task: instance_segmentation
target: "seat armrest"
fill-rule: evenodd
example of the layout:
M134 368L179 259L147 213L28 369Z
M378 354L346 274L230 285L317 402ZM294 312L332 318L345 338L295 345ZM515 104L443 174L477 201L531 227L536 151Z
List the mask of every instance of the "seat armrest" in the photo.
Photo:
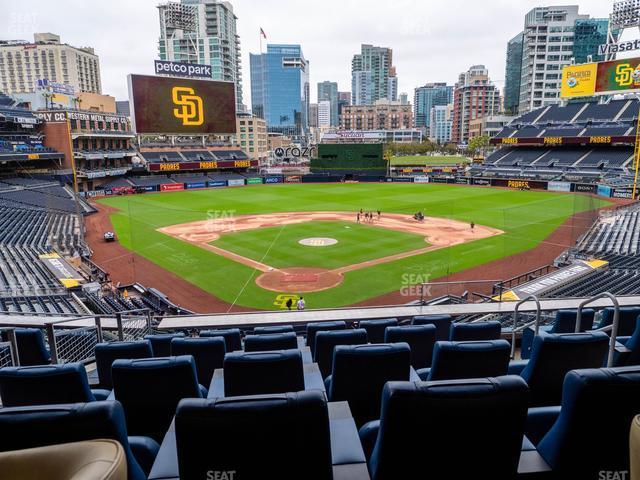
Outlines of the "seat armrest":
M530 441L535 445L537 445L550 429L558 418L561 410L561 406L548 406L544 407L539 407L529 408L525 425L525 434Z
M509 363L508 370L508 375L520 375L525 368L528 364L529 360L515 360L517 361L512 361Z
M617 343L619 343L623 345L627 345L626 344L631 337L632 336L617 336L616 339Z
M303 363L303 370L305 390L321 390L322 392L326 392L325 386L319 367L316 363Z
M141 436L129 436L128 439L133 455L145 474L148 476L159 452L160 446L156 441L149 437Z
M148 480L179 480L179 475L176 438L175 431L175 419L164 437L161 445L148 477Z
M203 385L199 384L198 383L198 388L201 398L207 398L208 396L208 390Z
M332 457L333 465L338 465L356 463L366 463L365 456L360 441L356 425L349 408L348 402L344 401L340 402L328 402L328 409L330 429Z
M431 370L430 366L426 368L422 368L417 370L416 372L421 381L427 381L428 378Z
M409 381L413 382L417 381L421 381L421 378L414 368L411 365L410 370L410 376Z
M369 461L377 440L379 430L380 426L380 420L374 420L367 423L360 428L359 433L360 440L366 457L367 461Z
M300 348L300 350L302 355L302 359L304 364L311 363L313 363L312 355L310 349L310 347L304 346Z
M112 391L107 389L92 388L91 391L97 401L100 401L107 400L111 394Z
M206 398L224 398L224 373L223 369L215 369L209 388L209 390Z
M331 387L332 375L328 375L324 380L325 390L328 399L329 399L330 402L331 400L329 397L331 389Z
M542 456L535 450L523 450L519 459L517 479L522 479L541 480L547 478L551 478L551 469Z

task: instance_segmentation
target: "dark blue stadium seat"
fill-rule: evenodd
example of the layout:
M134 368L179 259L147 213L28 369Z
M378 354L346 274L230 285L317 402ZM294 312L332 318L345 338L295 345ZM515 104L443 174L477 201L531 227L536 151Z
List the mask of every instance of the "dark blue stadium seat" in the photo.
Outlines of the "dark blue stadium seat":
M577 310L565 309L567 310L558 310L553 324L549 326L540 326L538 330L554 334L559 333L575 333ZM521 358L526 359L530 358L533 339L535 335L535 331L533 327L528 327L523 330L521 345ZM581 319L581 324L580 331L587 331L592 329L595 316L595 310L591 309L583 309Z
M0 398L4 407L9 407L86 402L96 401L95 393L90 389L84 365L77 363L68 364L50 365L19 367L7 367L0 369ZM105 400L110 393L107 391L96 391L100 400Z
M264 334L281 333L294 332L294 329L292 325L276 325L272 326L268 326L256 327L252 330L254 334Z
M149 340L138 340L140 341L101 343L95 346L96 367L101 388L111 389L113 387L111 367L113 362L118 359L126 359L149 358L153 356Z
M528 361L513 362L509 367L509 373L519 374L525 379L531 390L531 407L554 405L560 405L563 380L568 371L580 368L595 368L603 365L608 351L609 338L604 332L588 332L568 334L549 334L542 332L534 339L531 357Z
M227 354L224 361L224 390L225 396L236 396L292 392L305 390L302 357L300 350L284 350L282 351L256 352L238 352Z
M206 396L197 381L195 362L191 355L175 357L126 360L114 360L112 367L113 385L115 398L122 403L127 421L127 428L131 434L151 437L160 443L171 422L178 403L182 398L201 398Z
M386 382L396 380L407 381L411 379L410 349L407 343L394 343L392 344L376 344L335 347L332 374L325 381L327 388L328 397L330 401L348 401L356 424L360 426L369 421L379 418L382 389Z
M618 337L617 340L622 344L624 348L620 349L618 347L614 353L614 366L616 367L640 365L640 316L636 322L636 329L631 337Z
M468 323L452 323L450 333L449 341L463 341L486 340L496 340L500 339L501 331L501 323L497 321L484 321L486 322Z
M339 330L346 329L346 323L343 321L334 321L330 322L323 322L311 323L307 324L306 335L306 344L309 348L313 356L315 349L315 336L318 331Z
M619 315L618 336L632 336L636 326L636 321L640 313L640 307L620 307ZM600 321L596 328L602 328L613 324L614 309L613 307L607 307L602 312L602 316Z
M150 464L145 471L138 460L138 451L135 456L130 442L135 441L149 449L139 455L154 458L159 448L158 444L150 439L128 438L123 409L119 402L107 401L45 406L5 408L0 409L0 451L6 451L38 447L94 439L116 439L122 446L126 454L129 480L146 480Z
M171 342L173 338L183 338L184 334L180 332L178 333L157 334L145 335L144 338L145 340L149 340L151 344L153 355L155 357L166 357L171 355Z
M420 478L447 479L481 479L504 480L516 478L527 412L528 390L526 383L518 376L504 376L497 378L476 379L465 381L415 382L389 382L384 387L380 420L367 423L360 431L361 439L369 458L370 477L375 480L418 478L416 474L420 471ZM368 445L374 448L368 452Z
M436 341L436 325L412 325L393 327L386 327L384 343L394 343L405 342L410 346L411 356L411 364L414 369L418 369L427 368L431 366L433 351Z
M30 328L16 328L14 331L16 344L20 365L25 366L50 364L51 359L50 354L46 346L43 333L40 329Z
M236 328L232 329L221 329L203 330L199 332L199 337L212 337L219 336L225 338L226 350L227 352L231 352L235 351L242 350L241 338L241 334L239 329Z
M501 376L507 373L510 355L510 344L505 340L489 340L485 341L443 342L436 342L431 368L421 369L417 371L420 378L425 381L462 379Z
M427 315L423 316L414 316L411 323L413 325L427 325L432 324L436 326L436 340L440 340L445 341L449 339L451 325L452 323L452 317L449 315Z
M359 328L366 330L369 343L384 343L385 328L398 326L398 320L395 318L389 318L387 319L365 320L359 322Z
M293 332L287 332L283 333L276 333L253 335L249 335L245 336L244 349L247 352L280 350L295 349L298 347L296 334Z
M209 386L215 369L222 368L226 351L225 343L224 339L219 337L201 338L192 338L173 338L171 342L171 356L192 355L195 361L198 381L200 385Z
M333 365L333 356L335 347L339 345L359 345L367 343L368 333L364 328L358 329L339 330L329 331L320 331L316 333L314 360L317 364L324 379L331 374Z

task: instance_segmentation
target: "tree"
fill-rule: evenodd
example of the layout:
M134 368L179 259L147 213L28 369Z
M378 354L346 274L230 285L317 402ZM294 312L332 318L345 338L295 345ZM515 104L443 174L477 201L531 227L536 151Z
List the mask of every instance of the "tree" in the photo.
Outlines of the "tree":
M475 155L479 152L483 151L489 144L489 135L481 135L483 136L478 136L470 138L468 144L468 148L470 155Z

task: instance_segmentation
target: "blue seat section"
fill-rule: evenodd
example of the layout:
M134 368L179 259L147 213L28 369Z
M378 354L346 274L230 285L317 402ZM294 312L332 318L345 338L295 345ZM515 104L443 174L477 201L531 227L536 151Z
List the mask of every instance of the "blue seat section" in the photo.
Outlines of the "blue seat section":
M395 343L391 344L376 344L335 347L332 375L325 380L329 401L348 401L356 425L360 426L369 421L379 418L382 389L386 382L395 380L408 381L410 377L410 349L407 343Z
M346 323L343 321L334 321L330 322L316 322L307 324L306 333L306 344L309 348L313 356L315 349L315 336L318 331L338 330L342 330L346 329Z
M49 364L51 360L50 354L45 344L44 336L42 330L33 328L15 328L15 340L21 366L40 365Z
M195 361L197 376L199 384L206 386L210 384L215 369L222 368L226 351L225 340L219 337L211 337L209 338L173 338L171 342L171 356L192 355Z
M568 334L547 334L543 332L534 339L531 357L519 374L524 378L531 390L531 406L560 405L561 401L562 387L565 375L572 370L582 368L595 368L600 367L604 364L608 350L609 338L604 332L587 332ZM517 369L524 364L514 362L510 368L510 373L517 373Z
M506 375L508 370L511 346L507 340L490 340L486 341L446 342L436 342L431 369L417 371L422 380L446 380L490 377Z
M436 339L436 326L432 324L430 325L412 325L393 327L387 327L385 334L385 343L395 343L404 342L408 344L411 352L411 364L414 369L429 368L431 365Z
M126 360L115 360L112 367L113 385L115 397L123 406L127 422L127 428L132 435L148 436L160 443L171 422L179 401L183 398L203 398L202 392L197 381L195 362L192 356L175 357Z
M132 480L146 480L146 473L132 452L127 433L123 409L119 402L107 401L98 402L29 407L0 408L0 451L16 450L95 439L112 439L118 441L123 447L127 461L127 479ZM156 442L147 442L155 450L147 453L154 457L159 447Z
M323 378L325 378L331 374L333 365L333 356L335 347L339 345L359 345L367 343L368 333L364 328L356 329L325 331L320 331L316 333L315 350L313 360L317 363Z
M574 333L576 324L577 310L566 309L568 310L558 310L553 324L549 326L540 326L538 331L543 331L547 333ZM533 339L535 335L535 331L533 327L527 327L523 332L521 343L521 358L526 359L530 358ZM581 319L581 324L580 331L587 331L592 329L595 316L595 310L591 309L583 309Z
M500 339L501 331L501 323L497 321L484 321L486 322L468 323L453 323L451 326L449 341L463 341L486 340L496 340Z
M623 368L574 370L568 373L565 380L562 397L562 407L556 421L548 432L537 445L537 450L553 470L555 478L597 478L603 472L629 472L629 429L633 418L640 413L640 367L621 367Z
M245 336L244 349L246 352L265 351L296 349L298 346L296 334L293 332L286 332L284 333L276 333L252 335Z
M231 352L235 351L242 350L241 337L241 333L239 329L235 328L233 329L218 329L204 330L200 331L199 336L202 337L212 337L219 336L225 338L226 350L227 352Z
M101 388L111 389L113 387L112 376L112 363L118 359L126 359L149 358L153 356L150 342L147 340L137 340L139 341L102 343L96 345L95 349L96 367Z
M476 379L464 381L414 382L388 382L384 388L380 421L369 422L359 431L364 445L374 444L369 460L371 479L378 480L416 478L417 469L424 473L424 478L445 479L512 479L516 477L527 413L528 391L526 383L518 376L505 376L497 378Z
M391 327L398 326L399 322L396 318L389 318L387 319L365 320L359 321L359 328L366 330L369 343L383 343L386 328Z
M445 341L449 339L452 317L449 315L426 315L424 316L414 316L411 323L413 325L427 325L432 324L436 326L436 340L440 340Z
M234 477L240 479L295 479L299 478L331 480L333 476L331 442L327 404L323 393L318 391L304 391L295 393L202 400L189 399L181 401L176 412L175 429L179 472L182 479L207 479L207 471L235 472Z
M636 321L640 313L640 307L620 307L619 316L618 335L623 336L632 336L636 326ZM602 328L613 324L614 308L608 307L602 311L602 316L601 320L596 328Z
M636 322L636 329L631 337L624 338L618 337L618 341L625 347L623 352L619 352L617 348L614 354L614 367L640 365L640 316Z
M225 396L237 396L292 392L305 390L302 357L300 350L284 350L282 351L256 352L237 352L227 354L224 361L224 388Z
M294 329L292 325L277 325L273 326L268 326L256 327L252 330L254 334L262 334L281 333L294 332Z
M184 337L184 333L173 333L171 334L159 334L145 335L143 339L149 340L151 344L153 355L155 357L166 357L171 355L171 342L173 338L180 338Z

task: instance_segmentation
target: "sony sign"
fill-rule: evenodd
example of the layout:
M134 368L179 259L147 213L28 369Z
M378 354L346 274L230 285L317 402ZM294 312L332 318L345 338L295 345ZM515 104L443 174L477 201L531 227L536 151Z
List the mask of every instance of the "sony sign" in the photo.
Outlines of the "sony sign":
M618 43L598 45L598 55L606 55L635 50L640 50L640 39Z
M154 60L155 68L155 73L159 75L165 75L185 77L212 79L212 70L210 65L197 64L181 62Z

